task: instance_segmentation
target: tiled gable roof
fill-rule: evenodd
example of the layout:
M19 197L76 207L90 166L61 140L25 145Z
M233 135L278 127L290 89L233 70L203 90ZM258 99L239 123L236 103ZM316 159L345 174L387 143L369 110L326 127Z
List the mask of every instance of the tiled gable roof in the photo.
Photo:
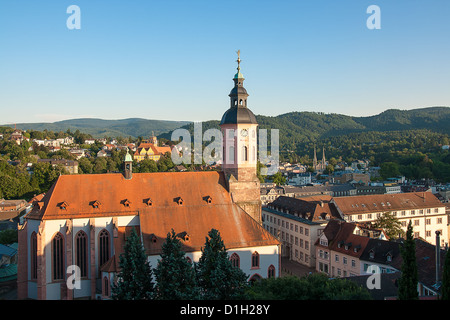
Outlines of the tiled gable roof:
M230 194L227 189L224 172L206 171L198 172L134 173L129 181L119 174L61 175L39 204L34 207L27 218L44 220L128 216L132 215L139 216L141 232L143 233L144 245L149 253L158 253L165 238L172 228L178 233L187 232L190 240L185 242L186 250L198 250L203 246L208 232L213 228L218 229L221 233L227 248L235 248L253 246L278 245L279 243L273 236L233 202ZM159 241L155 243L150 241L152 233ZM91 204L97 201L100 205L96 208ZM68 204L64 209L59 205L64 202Z
M345 214L354 214L391 211L400 210L406 210L426 208L439 207L445 206L431 192L418 192L416 193L382 194L376 195L365 195L357 196L337 197L332 200L340 210Z

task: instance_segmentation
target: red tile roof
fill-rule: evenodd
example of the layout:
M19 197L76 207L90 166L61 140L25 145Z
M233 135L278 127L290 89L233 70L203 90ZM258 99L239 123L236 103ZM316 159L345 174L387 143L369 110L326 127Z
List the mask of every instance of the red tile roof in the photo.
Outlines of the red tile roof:
M134 173L131 180L126 180L122 174L61 175L39 204L34 207L27 218L44 220L55 219L88 218L139 215L141 230L144 236L144 243L148 252L158 253L165 238L172 228L178 233L185 232L189 235L189 241L184 242L187 250L199 250L204 244L208 231L214 228L219 230L227 248L235 248L253 246L278 245L280 243L274 237L232 201L231 196L227 189L224 172L207 171L199 172ZM156 236L156 243L149 241L152 234ZM95 201L100 203L97 209L92 205ZM65 209L61 209L61 205L64 201L67 205ZM182 205L177 202L178 198L183 200Z
M400 210L406 210L439 207L445 206L431 192L417 192L415 193L384 194L376 195L364 195L358 196L336 197L333 200L337 207L345 214L359 214L376 212L380 212Z

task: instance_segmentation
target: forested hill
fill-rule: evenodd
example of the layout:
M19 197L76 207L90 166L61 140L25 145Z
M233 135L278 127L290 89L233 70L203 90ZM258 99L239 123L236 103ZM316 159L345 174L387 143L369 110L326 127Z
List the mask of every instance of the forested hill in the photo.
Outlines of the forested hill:
M314 112L292 112L272 117L261 115L256 116L260 129L280 129L280 143L284 145L319 141L326 138L354 133L375 131L412 130L423 129L450 135L450 107L430 107L421 109L407 110L401 110L391 109L374 116L364 117L354 117L341 114L329 114ZM17 128L25 130L49 131L60 132L69 129L73 132L77 130L87 134L91 134L94 138L111 137L147 137L153 133L159 136L170 139L172 130L182 127L193 130L193 124L188 121L170 121L135 118L116 120L90 119L85 118L60 121L52 123L18 123ZM203 130L214 127L218 129L219 121L213 120L203 122Z
M430 107L421 109L407 110L401 110L393 109L387 110L377 115L365 117L355 117L339 114L328 114L317 112L292 112L272 117L260 115L256 116L260 129L280 129L280 144L285 145L320 141L327 138L355 133L378 131L431 130L429 131L450 135L450 107ZM212 128L219 128L219 121L212 120L203 122L203 131ZM193 125L191 122L183 127L193 131ZM163 134L164 138L170 139L171 133Z

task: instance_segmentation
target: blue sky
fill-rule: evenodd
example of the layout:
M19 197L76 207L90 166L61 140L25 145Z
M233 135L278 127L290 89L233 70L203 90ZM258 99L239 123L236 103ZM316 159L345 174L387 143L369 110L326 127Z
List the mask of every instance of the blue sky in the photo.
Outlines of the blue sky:
M228 95L233 85L232 78L236 71L236 50L241 49L241 70L246 79L244 84L249 93L249 106L254 113L273 116L293 111L315 111L361 116L377 114L389 108L406 109L434 106L450 106L450 0L397 0L285 1L245 0L235 1L193 0L187 1L159 0L0 0L0 123L45 122L84 117L115 119L135 117L154 119L197 121L219 119L229 106ZM66 22L70 15L66 11L70 5L78 5L81 11L81 30L68 30ZM381 11L381 30L369 30L365 21L372 15L365 12L370 5L378 5Z

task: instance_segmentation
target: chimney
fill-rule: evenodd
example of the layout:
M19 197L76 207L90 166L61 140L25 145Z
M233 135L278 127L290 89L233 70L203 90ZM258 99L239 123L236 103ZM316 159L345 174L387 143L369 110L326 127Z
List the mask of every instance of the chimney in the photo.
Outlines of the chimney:
M435 234L436 232L436 285L439 281L439 277L440 263L440 231L436 231Z

